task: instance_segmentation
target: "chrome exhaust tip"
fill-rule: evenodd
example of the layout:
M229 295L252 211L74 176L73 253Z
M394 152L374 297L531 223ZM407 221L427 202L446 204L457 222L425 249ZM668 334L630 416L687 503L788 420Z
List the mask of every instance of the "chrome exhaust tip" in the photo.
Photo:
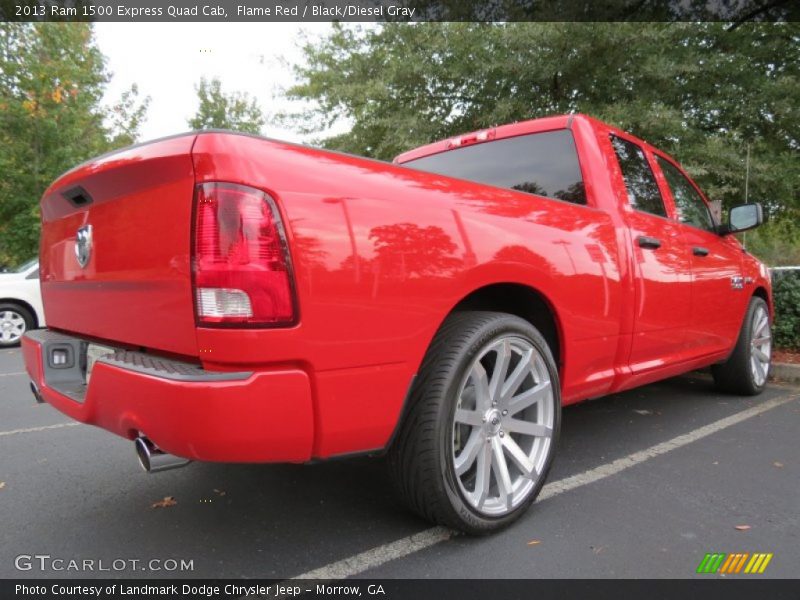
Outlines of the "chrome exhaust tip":
M41 404L45 402L38 388L35 383L31 380L30 385L31 391L37 403Z
M154 445L150 440L145 437L137 437L134 442L137 456L140 465L145 472L149 473L153 473L181 467L190 463L190 460L165 453Z

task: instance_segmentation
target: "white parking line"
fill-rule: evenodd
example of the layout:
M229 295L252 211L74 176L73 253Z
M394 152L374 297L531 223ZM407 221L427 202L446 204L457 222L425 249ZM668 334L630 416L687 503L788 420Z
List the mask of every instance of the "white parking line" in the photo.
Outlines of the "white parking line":
M5 431L0 431L0 436L6 436L24 433L29 433L61 428L76 426L82 424L79 422L66 422L57 424L44 426L27 428Z
M646 449L567 478L547 484L543 488L537 501L542 501L568 491L593 483L621 472L627 469L696 441L799 398L800 393L772 399ZM447 540L457 532L441 527L434 527L415 534L371 549L353 556L296 576L292 579L321 579L325 580L340 579L355 575Z
M434 527L421 532L393 542L376 547L364 552L297 576L292 579L320 579L324 580L341 579L357 574L390 561L403 557L449 539L456 532L443 527Z
M24 372L22 372L0 373L0 377L26 375L27 373L23 371Z

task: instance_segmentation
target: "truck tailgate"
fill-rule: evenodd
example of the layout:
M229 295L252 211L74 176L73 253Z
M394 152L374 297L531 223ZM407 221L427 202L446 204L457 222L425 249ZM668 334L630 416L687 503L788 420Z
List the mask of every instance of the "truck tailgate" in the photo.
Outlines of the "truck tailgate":
M150 348L185 355L197 356L190 262L194 176L191 151L196 135L185 135L142 145L96 159L63 175L46 191L42 200L41 277L44 306L49 326L76 334L131 346Z

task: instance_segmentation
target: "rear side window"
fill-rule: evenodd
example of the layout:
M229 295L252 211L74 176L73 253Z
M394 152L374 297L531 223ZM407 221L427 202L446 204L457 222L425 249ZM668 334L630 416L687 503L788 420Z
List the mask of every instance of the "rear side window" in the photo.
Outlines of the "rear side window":
M662 171L672 193L674 199L680 222L709 231L715 231L714 222L708 207L703 199L694 187L680 171L673 165L659 156L657 160L659 166Z
M636 144L612 135L610 139L615 151L622 173L628 196L630 205L637 210L664 217L667 215L663 200L656 181L642 148Z
M586 204L586 196L575 144L571 134L568 130L558 130L508 138L447 151L407 162L405 166L424 171L520 191L579 204Z

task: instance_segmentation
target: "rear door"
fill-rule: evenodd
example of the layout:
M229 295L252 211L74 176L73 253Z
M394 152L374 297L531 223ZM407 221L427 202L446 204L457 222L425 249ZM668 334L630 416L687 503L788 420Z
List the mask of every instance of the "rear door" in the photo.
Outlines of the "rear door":
M619 169L616 173L617 185L624 185L628 202L622 208L631 236L633 246L635 299L632 347L629 362L632 372L646 371L680 360L685 351L686 329L690 321L691 293L691 262L680 225L669 218L665 203L644 149L637 143L620 135L612 134L610 140L616 156Z
M682 172L678 166L659 153L656 157L657 166L663 176L662 184L673 201L685 244L685 253L691 257L692 279L691 313L686 343L688 351L697 356L715 353L731 349L737 338L748 297L746 284L742 276L742 249L732 236L722 237L716 233L716 225L705 200L694 183Z

